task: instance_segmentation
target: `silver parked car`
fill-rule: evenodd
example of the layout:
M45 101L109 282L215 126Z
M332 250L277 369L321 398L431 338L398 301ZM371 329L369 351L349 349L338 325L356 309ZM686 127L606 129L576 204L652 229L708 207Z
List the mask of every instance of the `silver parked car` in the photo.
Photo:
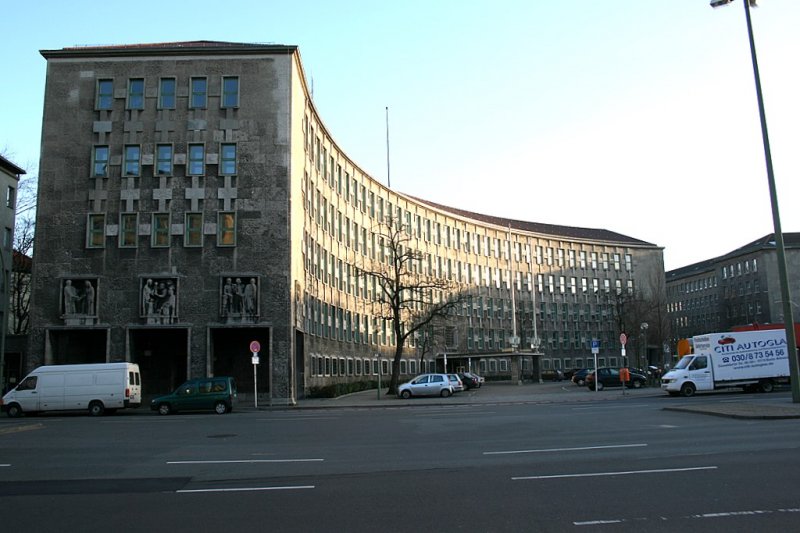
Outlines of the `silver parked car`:
M441 374L436 373L432 374L423 374L398 387L398 396L407 399L413 396L437 396L448 397L453 394L454 389L447 374Z
M465 390L466 388L461 379L459 375L454 373L449 373L448 377L453 387L453 392L460 392Z

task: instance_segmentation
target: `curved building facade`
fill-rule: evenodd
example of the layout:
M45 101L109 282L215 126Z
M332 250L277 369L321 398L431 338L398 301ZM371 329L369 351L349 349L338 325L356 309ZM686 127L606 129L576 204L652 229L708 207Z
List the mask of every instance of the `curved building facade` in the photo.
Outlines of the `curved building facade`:
M378 225L389 218L404 228L408 244L423 255L415 268L422 275L448 279L467 295L449 319L428 329L408 345L399 369L406 376L433 369L470 369L500 378L536 378L542 369L585 366L591 356L591 339L600 339L600 363L617 364L619 327L614 318L612 295L663 291L663 253L659 246L605 230L558 226L492 217L438 204L389 189L363 172L335 142L314 107L296 46L198 42L43 50L47 65L33 283L29 368L42 364L127 360L141 364L145 394L165 391L191 376L234 375L243 393L257 391L275 404L287 404L331 385L373 381L388 372L395 341L388 324L375 315L376 285L360 272L365 264L386 259ZM253 340L260 346L257 365L252 357Z

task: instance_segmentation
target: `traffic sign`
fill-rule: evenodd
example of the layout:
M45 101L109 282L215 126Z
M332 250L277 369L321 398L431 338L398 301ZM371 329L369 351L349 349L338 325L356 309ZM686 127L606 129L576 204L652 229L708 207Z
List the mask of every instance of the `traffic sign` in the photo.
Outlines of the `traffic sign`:
M600 340L598 339L592 339L591 344L591 349L593 354L598 354L599 352L600 344Z
M627 340L627 336L624 332L622 333L621 333L619 338L620 340L620 342L623 347L626 345Z
M260 352L261 347L259 342L257 340L253 340L250 344L250 351L254 353L256 353Z

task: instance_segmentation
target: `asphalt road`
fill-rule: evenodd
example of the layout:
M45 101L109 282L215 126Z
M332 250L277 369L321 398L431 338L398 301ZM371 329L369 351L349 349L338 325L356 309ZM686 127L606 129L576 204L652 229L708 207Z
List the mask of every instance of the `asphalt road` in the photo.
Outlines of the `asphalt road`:
M234 412L230 415L190 414L164 417L122 413L110 417L48 416L0 420L0 497L2 529L10 531L337 531L712 531L795 530L800 520L799 462L800 426L797 420L742 420L666 411L664 397L652 395L592 402L469 404L420 403L381 409L347 406L341 408ZM731 396L714 396L706 402L730 402Z

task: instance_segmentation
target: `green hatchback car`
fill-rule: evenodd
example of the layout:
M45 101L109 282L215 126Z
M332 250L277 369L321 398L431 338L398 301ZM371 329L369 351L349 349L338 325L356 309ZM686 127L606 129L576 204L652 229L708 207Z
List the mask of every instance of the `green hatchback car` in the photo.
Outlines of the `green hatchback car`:
M157 397L151 400L151 409L162 415L184 411L193 411L212 410L218 414L224 414L232 411L238 396L235 379L231 377L212 377L188 380L170 394Z

